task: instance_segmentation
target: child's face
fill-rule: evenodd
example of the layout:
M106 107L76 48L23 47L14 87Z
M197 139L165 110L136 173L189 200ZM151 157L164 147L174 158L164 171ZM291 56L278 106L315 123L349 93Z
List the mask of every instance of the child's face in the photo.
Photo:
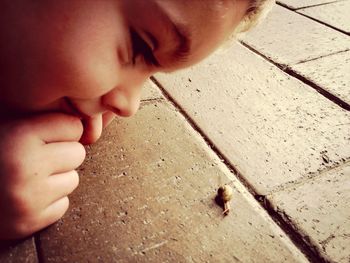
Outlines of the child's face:
M141 84L151 75L159 71L168 72L189 66L201 60L214 50L242 19L248 4L246 0L209 0L205 1L193 0L82 0L64 1L22 1L0 15L0 31L2 42L6 41L6 46L0 45L0 67L1 73L0 84L5 90L0 101L12 111L27 112L37 112L51 110L63 111L85 117L96 117L107 111L112 111L121 116L129 116L136 112L139 105Z

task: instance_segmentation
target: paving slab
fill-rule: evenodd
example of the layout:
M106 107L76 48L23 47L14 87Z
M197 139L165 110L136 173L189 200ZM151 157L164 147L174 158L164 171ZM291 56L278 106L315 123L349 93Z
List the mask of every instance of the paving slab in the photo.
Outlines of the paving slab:
M318 5L322 5L330 3L339 2L344 0L333 1L335 0L280 0L282 1L277 1L277 2L285 5L292 9L295 9L307 7Z
M305 258L294 246L286 236L206 145L202 139L173 107L164 102L143 103L139 112L134 118L117 120L110 126L99 141L88 149L87 159L80 170L81 184L71 196L71 208L67 215L56 224L42 232L40 236L42 262L306 262ZM229 215L224 218L221 207L214 202L217 186L229 182L234 188L233 209Z
M328 167L336 166L350 159L350 113L327 99L308 86L287 74L241 45L237 45L228 50L213 55L205 61L193 68L170 74L160 74L155 77L164 88L219 150L228 161L236 168L255 190L258 194L266 194L288 183L292 183Z
M258 26L242 37L243 42L250 46L271 60L279 64L287 66L336 53L342 51L350 50L350 44L349 37L344 34L319 23L299 14L285 8L277 5L272 10L266 19Z
M330 259L330 262L345 263L350 262L350 210L349 206L350 202L350 162L342 166L331 170L301 184L294 186L287 190L276 193L272 196L272 201L276 204L276 208L279 213L288 214L287 220L297 228L304 236L305 240L309 240L315 244L320 252Z
M304 77L314 83L346 102L350 105L350 51L348 51L321 58L303 63L294 65L291 68L296 72Z
M350 18L349 14L350 6L350 1L341 1L321 6L317 6L298 10L297 12L303 14L307 15L324 23L334 27L341 30L346 33L350 34Z
M29 238L25 240L24 240L9 242L4 241L0 241L0 262L3 263L36 263L38 262L37 257L36 250L34 242L34 238Z
M141 99L142 101L149 100L163 99L164 98L160 91L156 86L151 80L147 80L143 86L142 89Z

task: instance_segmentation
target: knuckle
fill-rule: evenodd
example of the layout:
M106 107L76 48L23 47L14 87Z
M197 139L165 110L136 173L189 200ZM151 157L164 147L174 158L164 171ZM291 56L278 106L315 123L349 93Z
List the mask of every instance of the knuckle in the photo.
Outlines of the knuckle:
M67 211L69 207L70 201L68 197L65 197L64 200L64 210Z
M71 168L72 170L77 168L84 162L86 155L86 151L83 145L78 142L72 142L71 146L71 155L73 159L67 159L71 164Z
M8 184L16 184L14 185L20 184L24 179L25 181L25 177L24 175L26 170L22 161L15 155L14 157L8 157L4 163L2 168L5 172L7 176L5 176L6 182Z
M72 173L70 180L70 189L68 194L72 193L78 186L79 184L79 177L78 173L74 170Z
M1 148L6 150L7 153L15 153L20 154L21 150L22 150L26 147L23 147L28 144L28 136L29 138L32 132L31 130L25 122L21 121L11 125L10 124L7 128L6 133L0 135L2 136L1 143Z
M23 150L14 150L12 151L8 151L6 157L1 159L0 163L2 167L2 171L6 174L5 179L6 183L14 187L23 185L28 180L31 175L36 175L39 173L37 167L33 161L33 154L28 156L28 154L24 153Z
M9 199L10 204L12 204L13 213L17 216L21 218L24 217L30 217L34 214L34 210L27 198L22 192L23 191L12 191L8 199Z
M65 214L69 207L70 202L68 196L64 197L60 200L60 212L58 216L60 218Z
M79 183L79 176L78 174L74 169L66 174L67 178L65 180L64 192L64 196L61 197L63 198L67 197L67 199L69 194L70 194L78 187ZM59 200L62 202L66 202L68 201Z
M15 122L11 125L10 126L7 132L7 133L11 140L14 144L25 143L28 139L33 133L33 130L31 126L27 121L23 120Z
M72 182L73 190L77 188L79 184L79 179L80 181L79 177L78 172L74 170L72 173Z
M18 237L23 237L27 236L31 234L36 230L34 226L37 224L33 218L21 218L13 221L13 230L14 234Z
M78 155L81 160L80 163L81 164L84 160L86 156L86 150L84 146L80 143L77 144L78 151Z
M68 115L66 115L66 120L71 129L76 133L77 139L78 140L82 136L83 132L83 125L80 119L74 116Z
M12 219L9 227L10 227L14 235L18 237L24 237L27 235L29 235L35 231L35 228L37 224L37 214L35 210L31 208L29 204L25 202L17 200L16 203L13 204L12 209Z
M32 160L37 157L32 151L30 135L31 133L30 129L27 124L15 125L9 129L5 137L2 138L0 145L2 151L0 151L0 162L2 173L7 174L6 179L8 181L15 182L19 180L24 180L25 177L30 171L29 167L33 168Z

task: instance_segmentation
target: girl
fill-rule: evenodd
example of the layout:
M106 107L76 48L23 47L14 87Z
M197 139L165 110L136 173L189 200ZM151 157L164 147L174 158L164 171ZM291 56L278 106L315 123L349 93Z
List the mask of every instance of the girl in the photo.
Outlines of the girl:
M193 65L203 59L221 44L228 36L248 29L272 2L271 0L83 0L42 1L2 0L1 4L0 27L0 211L0 238L18 238L27 236L57 221L67 211L69 202L68 196L78 185L79 178L75 169L84 161L85 153L83 145L95 142L100 136L103 129L115 115L126 117L134 114L139 106L141 86L148 77L157 72L169 72Z

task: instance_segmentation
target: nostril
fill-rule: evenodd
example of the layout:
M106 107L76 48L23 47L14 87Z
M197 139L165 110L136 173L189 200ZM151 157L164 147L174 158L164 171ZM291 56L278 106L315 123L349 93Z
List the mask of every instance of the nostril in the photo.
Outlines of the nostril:
M117 90L115 90L105 94L102 98L102 103L106 109L107 109L122 117L127 117L131 116L136 113L137 110L139 106L139 100L138 96L132 95L127 96L121 92Z
M114 107L107 106L107 109L119 116L124 117L128 117L133 115L133 112L130 111L126 109L121 109Z

